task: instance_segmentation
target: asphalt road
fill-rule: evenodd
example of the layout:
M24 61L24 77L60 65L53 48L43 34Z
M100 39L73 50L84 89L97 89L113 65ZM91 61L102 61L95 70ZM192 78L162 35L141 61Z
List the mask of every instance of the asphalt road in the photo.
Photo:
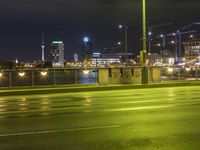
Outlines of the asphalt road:
M178 150L200 150L200 86L189 87L165 88L143 89L124 90L100 92L86 92L62 94L55 94L28 96L9 96L0 98L0 150L141 150L145 149Z

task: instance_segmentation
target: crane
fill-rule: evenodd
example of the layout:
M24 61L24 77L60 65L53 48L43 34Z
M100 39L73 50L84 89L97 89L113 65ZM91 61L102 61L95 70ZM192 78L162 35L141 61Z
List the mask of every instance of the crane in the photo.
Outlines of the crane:
M176 46L175 55L175 59L176 61L180 61L181 56L182 44L182 35L194 33L198 32L196 30L184 31L182 30L185 30L190 27L192 27L193 24L189 24L191 25L188 25L179 29L176 33L171 33L166 35L169 36L175 36L175 42Z
M148 53L150 56L151 52L151 41L152 31L154 28L158 28L171 25L174 23L170 22L169 23L165 23L153 25L147 26L148 34ZM165 38L164 36L163 38Z

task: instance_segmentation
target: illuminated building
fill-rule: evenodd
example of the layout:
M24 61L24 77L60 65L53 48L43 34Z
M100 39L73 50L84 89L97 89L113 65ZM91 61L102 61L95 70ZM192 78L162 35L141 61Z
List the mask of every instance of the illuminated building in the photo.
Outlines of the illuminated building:
M53 41L51 45L51 50L50 57L52 61L53 66L56 67L60 67L64 66L64 43L61 41Z
M200 39L196 39L188 42L184 42L185 59L185 61L199 61L198 56L199 58L200 52Z
M112 64L121 64L123 61L123 56L126 54L122 53L117 53L113 54L109 53L111 54L107 53L106 54L104 53L99 53L99 57L94 57L94 52L93 55L92 64L98 65L101 66L108 66ZM131 53L127 53L127 56L131 56L132 58L133 54Z

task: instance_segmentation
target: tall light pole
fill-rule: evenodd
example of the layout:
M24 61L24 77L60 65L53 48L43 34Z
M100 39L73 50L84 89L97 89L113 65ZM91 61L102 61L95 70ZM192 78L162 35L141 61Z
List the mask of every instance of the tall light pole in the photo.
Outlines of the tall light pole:
M125 62L127 65L128 61L128 29L131 27L136 26L141 24L139 23L140 24L137 23L135 24L130 24L123 26L124 25L119 25L118 28L121 29L123 28L124 29L125 37L124 36L125 42L124 46L125 50L124 48L125 56Z
M128 60L128 55L127 57L128 49L128 30L129 26L128 25L124 26L123 25L119 25L118 28L120 29L124 28L125 36L124 35L125 42L124 46L125 50L124 48L125 52L124 50L125 54L125 64L127 64Z
M147 47L146 44L147 41L146 36L146 0L142 0L142 26L143 36L142 41L143 45L142 43L142 48L140 52L140 63L142 67L145 63L146 47Z
M146 66L146 61L147 45L146 30L146 0L142 0L142 25L143 35L142 50L140 52L140 62L141 68L142 72L141 70L142 76L141 76L142 78L142 84L148 84L148 68Z
M126 26L125 29L125 63L127 66L128 58L127 54L128 50L128 26Z

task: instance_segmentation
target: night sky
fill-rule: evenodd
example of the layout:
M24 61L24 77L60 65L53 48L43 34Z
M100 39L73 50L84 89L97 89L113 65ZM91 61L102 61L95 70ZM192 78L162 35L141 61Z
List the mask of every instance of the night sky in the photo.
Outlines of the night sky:
M17 57L22 60L30 60L40 59L41 55L41 31L45 30L45 36L46 54L50 49L50 44L52 40L63 40L65 44L65 57L70 57L74 51L81 48L81 41L84 36L89 36L94 46L94 50L99 50L105 47L111 47L117 42L123 39L123 33L117 29L117 25L121 23L129 24L132 23L141 23L141 0L0 0L0 58L8 58L13 59ZM194 21L200 21L200 0L147 0L147 19L150 24L156 24L170 22L175 23L172 27L163 28L164 31L174 30L175 26L183 26ZM141 36L141 29L139 26L135 26L129 30L129 52L139 53L139 44Z

